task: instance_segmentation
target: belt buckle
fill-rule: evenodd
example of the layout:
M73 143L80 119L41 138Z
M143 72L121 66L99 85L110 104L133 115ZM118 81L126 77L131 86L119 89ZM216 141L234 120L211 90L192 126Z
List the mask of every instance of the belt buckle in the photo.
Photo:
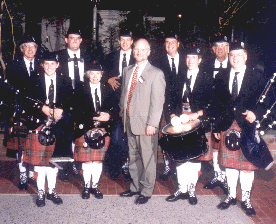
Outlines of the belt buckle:
M191 112L190 106L186 106L182 105L182 113L185 112Z

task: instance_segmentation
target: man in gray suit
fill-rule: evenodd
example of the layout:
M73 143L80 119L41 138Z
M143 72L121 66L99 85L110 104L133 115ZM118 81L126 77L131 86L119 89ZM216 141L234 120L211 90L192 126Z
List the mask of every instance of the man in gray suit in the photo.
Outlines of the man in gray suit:
M124 129L128 135L129 155L130 161L129 170L132 180L129 190L120 194L123 197L131 197L134 195L139 195L135 202L137 204L145 204L150 198L154 188L156 177L157 152L158 142L158 130L165 98L165 81L163 72L159 69L153 66L147 61L150 54L150 46L147 40L143 39L139 39L134 45L133 51L136 64L125 68L123 72L122 93L120 101L120 115L123 119Z

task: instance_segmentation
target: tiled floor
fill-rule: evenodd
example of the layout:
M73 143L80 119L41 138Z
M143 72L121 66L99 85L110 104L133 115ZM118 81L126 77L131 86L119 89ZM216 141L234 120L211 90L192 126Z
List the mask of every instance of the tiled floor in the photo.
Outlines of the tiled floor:
M257 213L257 215L251 219L255 223L269 224L276 223L276 174L276 165L274 165L271 170L268 171L260 170L256 172L254 187L252 194L252 202ZM7 158L5 155L5 147L2 146L0 137L0 194L36 194L36 189L35 184L29 184L29 187L27 191L19 191L17 187L18 183L18 172L15 159ZM100 189L104 195L117 195L121 192L128 189L129 181L125 180L121 175L116 181L110 179L106 173L104 172L101 178L100 185ZM69 182L63 182L59 180L57 182L57 192L64 194L80 194L83 188L81 180L77 177L72 175ZM196 190L196 195L217 195L224 198L222 189L216 188L213 190L207 190L203 189L203 184L207 182L212 176L212 171L207 171L206 166L203 166L203 172L199 180ZM157 180L154 191L154 195L168 195L174 192L177 186L176 181L171 177L166 181L160 181L157 177ZM158 176L162 172L163 166L161 153L159 156L159 161L157 169ZM240 201L241 192L239 187L237 194Z

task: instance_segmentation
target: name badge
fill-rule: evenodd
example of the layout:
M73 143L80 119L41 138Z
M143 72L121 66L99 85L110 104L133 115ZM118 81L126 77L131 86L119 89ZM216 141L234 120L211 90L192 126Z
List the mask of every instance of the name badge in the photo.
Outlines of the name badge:
M138 80L141 84L145 81L143 77L141 75Z

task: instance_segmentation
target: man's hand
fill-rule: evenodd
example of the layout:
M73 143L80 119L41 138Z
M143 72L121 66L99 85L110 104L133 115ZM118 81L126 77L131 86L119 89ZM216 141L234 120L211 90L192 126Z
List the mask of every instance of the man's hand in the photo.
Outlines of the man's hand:
M251 111L248 111L248 110L244 113L241 114L246 115L246 118L245 118L248 122L253 123L256 119L256 118L255 114Z
M156 128L150 125L147 125L146 130L146 135L149 136L153 136L155 134L156 130Z
M57 121L62 117L63 109L59 108L55 108L57 109L54 109L54 120Z
M216 139L220 140L221 136L220 133L213 133Z
M52 110L49 106L43 105L42 110L43 113L47 116L52 117L53 115L53 108Z
M109 78L108 81L108 82L111 86L114 91L119 88L120 84L117 80L121 78L117 77L111 77L113 78Z
M100 121L108 121L110 119L110 115L108 113L104 112L100 112L100 116L98 117L93 117L93 120Z

